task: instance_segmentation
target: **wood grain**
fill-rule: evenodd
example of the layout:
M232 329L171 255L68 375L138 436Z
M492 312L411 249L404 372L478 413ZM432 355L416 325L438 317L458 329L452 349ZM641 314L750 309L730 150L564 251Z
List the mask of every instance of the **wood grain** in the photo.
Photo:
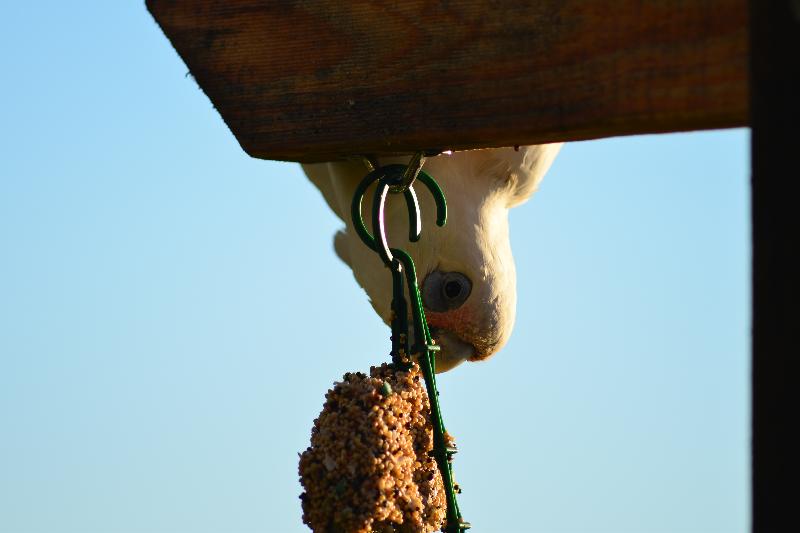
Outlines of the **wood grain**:
M247 153L258 158L312 162L336 159L356 154L398 154L420 150L459 149L584 139L621 135L742 126L748 124L747 43L747 0L589 0L379 1L147 0L148 8Z

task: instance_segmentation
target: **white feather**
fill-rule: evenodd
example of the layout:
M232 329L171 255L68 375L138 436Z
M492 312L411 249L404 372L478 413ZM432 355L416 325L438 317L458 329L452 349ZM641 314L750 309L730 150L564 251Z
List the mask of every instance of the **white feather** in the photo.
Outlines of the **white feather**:
M420 284L434 270L462 273L472 281L472 291L464 305L451 311L438 313L426 310L429 323L438 330L437 337L442 349L437 359L437 371L445 371L465 360L483 360L494 354L507 342L514 324L516 305L516 272L509 241L508 210L526 201L535 191L559 150L561 143L535 146L464 151L428 159L424 168L442 187L448 202L448 223L442 228L435 226L435 204L423 185L416 186L422 212L423 234L420 243L411 243L407 241L408 226L406 209L401 195L390 195L386 211L389 244L407 250L414 259ZM364 288L374 309L388 325L390 316L391 277L376 253L365 246L355 233L349 214L351 201L356 187L368 171L359 161L303 165L303 169L322 194L327 203L345 224L345 228L336 234L334 244L337 255L350 266L358 283ZM366 192L363 208L366 220L371 210L371 191ZM407 158L382 159L379 164L406 163Z

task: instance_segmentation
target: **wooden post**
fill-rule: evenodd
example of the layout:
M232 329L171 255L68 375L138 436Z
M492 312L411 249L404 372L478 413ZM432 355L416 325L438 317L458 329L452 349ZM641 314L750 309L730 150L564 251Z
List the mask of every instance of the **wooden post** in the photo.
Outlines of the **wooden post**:
M797 433L800 416L792 398L798 398L797 360L800 355L797 340L800 333L800 240L796 223L800 199L795 193L800 177L800 135L800 0L750 0L751 34L752 207L753 267L753 367L752 371L753 433L753 533L784 532L794 530L799 522L796 511L798 494L797 461L800 445Z

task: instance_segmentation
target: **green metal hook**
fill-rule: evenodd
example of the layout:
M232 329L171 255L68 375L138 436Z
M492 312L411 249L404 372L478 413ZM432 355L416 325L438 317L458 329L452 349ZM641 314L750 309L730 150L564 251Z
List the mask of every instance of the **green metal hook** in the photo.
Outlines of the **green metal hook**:
M393 365L407 366L411 354L418 354L418 361L422 371L431 407L431 419L434 436L434 448L432 452L441 473L446 495L447 507L447 520L443 530L447 533L462 533L471 526L463 520L458 506L452 468L452 458L457 449L447 445L445 428L441 414L435 376L435 353L441 348L434 344L426 319L414 263L410 255L402 249L389 247L386 237L385 220L386 201L389 193L404 193L410 221L409 241L416 242L421 237L421 220L418 199L412 185L417 178L426 186L433 196L437 209L437 226L444 226L447 219L447 209L445 197L440 187L430 175L420 170L424 157L419 155L412 159L412 165L390 165L371 170L356 188L351 206L351 215L356 232L367 246L378 253L386 266L390 268L393 282L392 316L391 325L392 355ZM366 229L361 212L363 198L368 188L378 181L373 200L372 221L374 236ZM409 348L408 306L410 302L414 337L414 344ZM404 282L407 286L409 302L405 299Z
M402 189L395 189L401 181L407 168L405 165L394 164L382 167L369 172L356 188L351 206L351 217L357 234L367 246L378 253L386 265L392 267L393 257L386 237L384 212L388 193L397 193L402 192L405 198L410 221L409 240L414 243L420 239L422 229L418 198L412 184ZM446 199L440 187L432 177L423 171L419 171L415 179L423 183L430 192L437 207L437 216L436 223L439 227L446 225L447 215ZM378 182L373 201L372 219L374 236L367 229L362 216L362 202L367 189L376 181Z

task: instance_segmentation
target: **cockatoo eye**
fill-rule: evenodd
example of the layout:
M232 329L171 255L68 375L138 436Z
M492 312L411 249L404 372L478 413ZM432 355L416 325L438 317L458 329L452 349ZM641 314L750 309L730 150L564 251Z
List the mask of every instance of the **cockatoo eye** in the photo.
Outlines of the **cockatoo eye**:
M423 302L426 308L435 312L443 312L459 308L467 299L471 292L472 285L470 280L463 274L456 272L447 272L433 271L425 279L423 283Z

